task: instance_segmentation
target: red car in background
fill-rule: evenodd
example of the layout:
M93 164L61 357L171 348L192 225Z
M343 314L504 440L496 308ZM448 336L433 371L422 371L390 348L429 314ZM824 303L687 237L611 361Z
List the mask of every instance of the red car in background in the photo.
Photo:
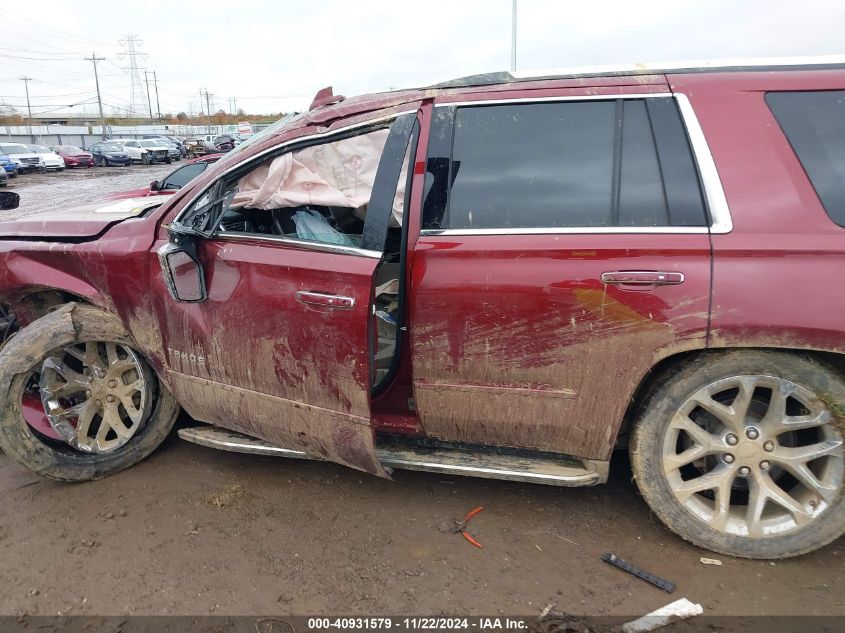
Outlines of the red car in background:
M148 187L112 193L104 198L114 200L161 195L170 195L179 190L192 180L204 172L208 166L221 158L224 154L211 154L190 160L173 171L160 181L156 180L152 181Z
M93 167L94 163L94 159L92 154L76 146L58 146L50 148L64 159L66 167Z

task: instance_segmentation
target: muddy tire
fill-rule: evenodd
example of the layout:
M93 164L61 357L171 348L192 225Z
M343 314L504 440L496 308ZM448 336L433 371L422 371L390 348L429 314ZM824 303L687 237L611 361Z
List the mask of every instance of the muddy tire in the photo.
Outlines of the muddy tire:
M171 431L180 408L171 394L133 349L134 343L116 317L91 306L73 303L64 305L19 331L0 352L0 447L10 456L25 467L46 478L64 481L78 481L98 479L116 473L144 459L158 447ZM107 345L114 354L114 361L106 357L106 366L126 371L127 366L134 382L120 387L123 393L141 383L146 391L143 416L136 416L137 425L117 439L104 443L106 450L98 448L82 450L61 439L46 438L35 430L24 418L21 400L32 390L34 372L47 373L47 359L57 357L57 350L73 350L84 356L84 350L104 349ZM90 424L101 426L109 413L104 406L100 421ZM83 413L73 425L81 430ZM87 371L83 364L76 381ZM96 379L90 389L99 389Z
M845 381L838 371L802 354L765 351L741 350L704 354L672 370L645 399L629 446L634 478L651 509L673 531L694 544L726 555L764 559L788 558L816 550L845 534L845 493L843 489L843 414L845 410Z

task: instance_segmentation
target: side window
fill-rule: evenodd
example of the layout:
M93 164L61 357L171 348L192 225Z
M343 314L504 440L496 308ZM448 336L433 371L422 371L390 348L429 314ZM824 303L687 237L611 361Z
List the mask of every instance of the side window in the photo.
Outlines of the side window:
M216 233L270 236L384 252L387 244L398 243L401 232L413 138L417 130L415 113L400 117L389 126L340 136L323 143L299 147L254 165L218 183L214 192L197 201L179 222L195 227L208 225L210 216L219 217ZM222 200L226 200L218 213L210 209Z
M422 228L469 229L696 226L706 225L706 215L696 169L677 108L671 98L572 101L436 108L431 130Z
M831 220L845 228L845 91L835 91L775 92L766 94L766 101L796 154Z
M179 189L183 187L194 178L204 172L208 164L204 162L200 162L184 166L176 170L163 180L159 189Z

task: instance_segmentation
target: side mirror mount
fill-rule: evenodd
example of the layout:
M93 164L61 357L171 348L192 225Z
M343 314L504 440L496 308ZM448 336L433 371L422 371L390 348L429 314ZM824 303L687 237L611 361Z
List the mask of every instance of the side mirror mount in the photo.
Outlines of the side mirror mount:
M172 236L172 240L159 249L158 254L165 282L171 295L176 301L192 303L204 301L207 297L205 281L203 269L196 255L196 239L180 234Z
M0 210L11 210L19 207L20 199L20 195L14 192L3 191L5 192L0 192Z
M153 191L159 191L160 187L160 184L158 180L153 180L150 184L150 190Z

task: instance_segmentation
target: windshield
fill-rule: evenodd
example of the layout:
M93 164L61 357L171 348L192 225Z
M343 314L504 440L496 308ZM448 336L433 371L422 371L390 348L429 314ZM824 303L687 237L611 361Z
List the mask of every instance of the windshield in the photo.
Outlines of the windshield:
M51 150L45 146L37 145L31 145L29 146L32 151L36 153L51 153Z
M295 113L291 113L260 131L255 133L238 145L232 150L228 152L221 162L232 162L232 157L237 156L244 150L261 141L267 137L280 131L288 125L296 121L301 114Z
M62 146L59 150L59 151L70 152L81 152L84 151L79 148L80 147L73 146Z
M30 149L24 146L12 145L0 145L0 152L11 155L16 154L29 154L33 152Z
M123 151L123 146L113 143L107 143L100 146L102 150L106 151L119 152Z
M140 141L141 148L142 147L151 148L158 147L162 147L163 145L162 141L153 141L149 140L151 141Z

